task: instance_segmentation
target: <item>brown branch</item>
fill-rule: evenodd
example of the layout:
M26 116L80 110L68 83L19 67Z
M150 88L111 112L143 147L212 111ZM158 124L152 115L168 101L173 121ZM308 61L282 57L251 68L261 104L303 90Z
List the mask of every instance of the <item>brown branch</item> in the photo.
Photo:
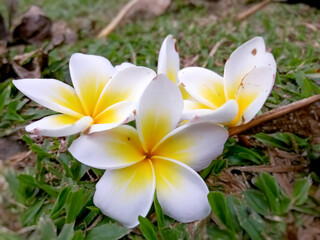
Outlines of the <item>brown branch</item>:
M245 19L254 13L258 11L273 1L271 0L265 0L261 2L246 10L242 12L237 15L237 20L240 21L244 20Z
M246 124L234 127L229 129L229 136L231 136L239 134L247 130L263 123L282 116L301 108L302 108L315 102L320 100L320 94L298 101L294 102L285 106L280 107L264 113L258 116L251 121Z
M101 30L97 36L97 38L104 38L110 34L121 22L125 16L126 16L129 11L139 0L131 0L121 9L113 20L102 30Z

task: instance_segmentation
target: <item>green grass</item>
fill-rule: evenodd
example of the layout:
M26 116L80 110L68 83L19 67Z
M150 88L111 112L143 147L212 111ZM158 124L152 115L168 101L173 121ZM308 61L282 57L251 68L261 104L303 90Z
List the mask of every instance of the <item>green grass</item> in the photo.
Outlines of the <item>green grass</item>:
M315 194L320 185L320 174L316 168L308 168L302 173L293 173L294 182L291 194L287 194L274 175L266 174L232 172L231 177L242 176L246 189L237 189L232 184L232 177L226 185L224 171L231 166L256 166L268 164L270 159L267 149L273 151L275 147L288 154L316 166L320 153L319 145L313 144L311 139L288 134L277 133L273 135L259 134L254 136L259 143L254 147L248 148L235 139L229 139L222 156L201 173L212 192L208 198L213 206L213 217L196 224L183 224L175 222L163 214L157 202L148 216L156 212L157 222L151 222L149 218L140 218L141 226L133 231L129 231L102 214L93 204L94 183L102 174L102 170L90 169L77 161L65 150L67 145L71 143L74 137L57 139L51 138L32 138L24 133L23 127L30 121L52 113L43 109L39 110L37 105L30 102L11 85L11 78L0 84L0 137L6 137L12 134L20 137L29 147L32 152L22 169L16 162L4 162L0 169L1 179L6 183L0 192L1 210L4 216L0 222L0 239L84 239L116 239L122 237L126 239L151 239L155 236L160 236L164 239L202 239L206 236L210 239L266 239L284 239L292 225L298 228L308 228L306 219L320 220L320 203ZM262 36L276 59L278 70L275 86L262 111L266 111L320 93L319 80L316 74L320 68L319 60L320 52L319 19L320 11L304 5L290 5L275 3L269 5L242 22L235 20L236 13L247 8L240 3L221 10L216 7L214 1L175 1L163 15L152 19L137 19L123 22L108 38L96 40L95 36L115 15L126 1L103 0L93 1L86 0L56 1L45 0L39 1L22 0L18 10L19 14L25 11L29 5L38 3L53 21L63 18L79 35L79 40L74 45L62 45L49 53L49 65L43 72L43 77L54 78L70 83L68 60L73 53L81 52L105 56L115 65L126 61L156 69L158 53L163 39L169 34L173 34L177 39L181 60L181 68L188 65L194 59L193 65L201 66L207 61L207 67L222 75L224 64L233 50L251 38L257 36ZM218 42L222 42L213 57L208 57L209 52ZM8 15L2 3L0 10L3 16ZM11 59L16 53L16 49L10 49ZM24 51L31 51L35 47L27 46Z

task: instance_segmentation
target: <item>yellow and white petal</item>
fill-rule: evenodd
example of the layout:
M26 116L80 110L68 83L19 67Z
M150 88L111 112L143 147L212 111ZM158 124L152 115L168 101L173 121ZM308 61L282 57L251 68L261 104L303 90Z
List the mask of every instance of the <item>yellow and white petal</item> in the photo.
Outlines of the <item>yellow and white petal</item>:
M194 103L187 102L188 109L183 113L182 119L187 120L193 120L193 121L197 120L208 121L224 125L227 125L235 119L238 115L239 107L238 108L238 103L234 100L229 100L223 105L215 110L207 109L200 109L189 110L193 107L199 107L202 105L197 105Z
M215 159L222 153L226 141L229 135L226 129L216 124L208 122L198 122L190 123L190 122L174 130L159 142L152 152L153 157L160 156L176 160L182 162L197 171L204 169Z
M189 100L190 98L190 100L194 98L187 92L187 91L183 86L180 81L178 84L177 84L181 92L182 96L184 100Z
M146 216L152 204L155 188L155 180L152 166L149 160L146 160L125 168L114 170L107 170L96 185L96 191L93 200L96 206L101 209L102 213L118 221L129 228L133 228L139 224L138 217L140 215L144 217Z
M246 123L250 121L258 112L260 110L267 99L271 91L274 84L275 77L273 68L262 67L254 69L249 75L247 75L244 79L241 86L239 88L236 97L239 107L238 120L237 125Z
M87 115L92 115L95 107L102 91L115 72L114 68L111 64L107 59L100 56L91 55L76 53L71 56L69 65L71 78L75 89Z
M198 67L189 67L183 69L179 71L178 76L179 79L184 86L188 93L197 100L203 104L213 109L222 106L226 101L225 95L224 93L223 78L214 72L210 70L204 68Z
M263 67L271 67L276 73L276 64L273 55L270 53L266 52L266 49L264 41L262 37L255 37L242 45L234 51L231 55L229 59L226 63L224 71L224 77L225 93L228 99L235 99L236 94L237 90L245 76L251 72L254 68Z
M68 115L61 114L45 117L38 121L32 123L26 126L26 131L37 135L55 137L67 136L82 132L89 128L93 121L92 117L86 116L79 119Z
M144 67L138 67L134 66L126 67L120 71L116 72L116 73L104 89L99 100L97 105L95 109L94 115L97 115L102 112L108 107L116 103L123 101L135 101L139 98L146 87L152 80L156 75L156 74L152 69Z
M150 152L155 145L165 136L175 128L180 120L183 109L183 99L178 87L163 74L159 74L147 87L141 97L138 104L136 114L136 124L139 135L145 150Z
M53 79L23 79L19 80L13 80L13 83L17 88L19 90L28 97L39 104L44 106L52 110L79 118L83 116L84 114L81 104L76 94L74 89L68 85L60 81Z
M152 161L156 178L156 189L159 202L165 214L181 222L190 222L202 219L206 217L210 214L210 207L207 199L208 189L202 178L191 168L180 162L168 159L152 158Z
M111 106L94 118L94 123L91 127L89 133L90 133L107 130L121 125L130 121L134 120L134 116L133 112L134 110L134 106L133 102L129 101L124 101L115 104Z
M176 83L178 82L177 77L180 66L179 67L180 62L179 55L177 47L176 40L172 35L168 35L163 42L161 47L160 50L158 60L158 74L162 73L163 74L167 76L172 82Z
M188 100L184 100L184 108L183 112L186 113L190 112L191 111L202 109L212 109L210 108L206 105L205 105L194 99L186 99Z
M145 155L143 150L136 130L130 126L121 126L111 130L87 135L83 135L73 142L69 149L70 153L79 161L86 165L100 169L117 169L132 165L144 159Z

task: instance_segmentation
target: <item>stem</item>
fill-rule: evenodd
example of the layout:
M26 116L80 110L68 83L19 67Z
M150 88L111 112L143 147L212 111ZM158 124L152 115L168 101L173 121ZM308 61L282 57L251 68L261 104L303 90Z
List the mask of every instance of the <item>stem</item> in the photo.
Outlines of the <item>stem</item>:
M241 133L247 130L263 123L282 116L299 109L311 104L315 102L320 100L320 94L298 101L294 102L285 106L280 107L264 113L258 116L251 121L245 124L231 128L229 130L229 135L230 137Z

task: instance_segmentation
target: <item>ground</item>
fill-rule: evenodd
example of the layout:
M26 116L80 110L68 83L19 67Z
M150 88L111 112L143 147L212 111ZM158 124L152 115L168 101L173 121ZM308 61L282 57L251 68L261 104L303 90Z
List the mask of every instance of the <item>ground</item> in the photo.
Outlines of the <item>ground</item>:
M103 171L88 168L73 159L66 149L75 136L67 138L46 138L27 134L23 128L29 122L52 113L27 99L13 87L11 80L28 76L34 77L55 78L70 84L68 60L75 51L105 56L115 65L126 61L156 69L159 50L163 40L169 33L176 37L181 60L181 68L188 66L204 66L222 75L224 64L234 49L255 36L263 36L268 50L274 54L277 65L276 83L262 110L263 113L315 95L320 94L319 82L320 78L320 10L305 4L290 4L273 1L244 19L239 19L239 15L260 1L176 0L158 17L140 10L129 14L107 38L97 39L98 33L112 20L127 1L123 0L95 1L81 0L61 1L47 1L16 0L7 2L12 5L9 11L5 4L0 5L0 11L5 23L0 25L8 27L10 17L10 26L7 36L0 35L0 147L0 239L119 239L150 239L154 237L168 239L320 239L320 157L319 100L282 116L263 123L231 137L226 144L223 155L200 173L211 191L208 199L213 203L211 216L205 220L189 224L182 224L162 215L157 202L137 229L128 230L104 215L92 203L93 186ZM27 30L14 30L21 22L22 14L35 3L43 9L42 37L29 36ZM52 24L56 27L50 39L46 39L45 29Z

